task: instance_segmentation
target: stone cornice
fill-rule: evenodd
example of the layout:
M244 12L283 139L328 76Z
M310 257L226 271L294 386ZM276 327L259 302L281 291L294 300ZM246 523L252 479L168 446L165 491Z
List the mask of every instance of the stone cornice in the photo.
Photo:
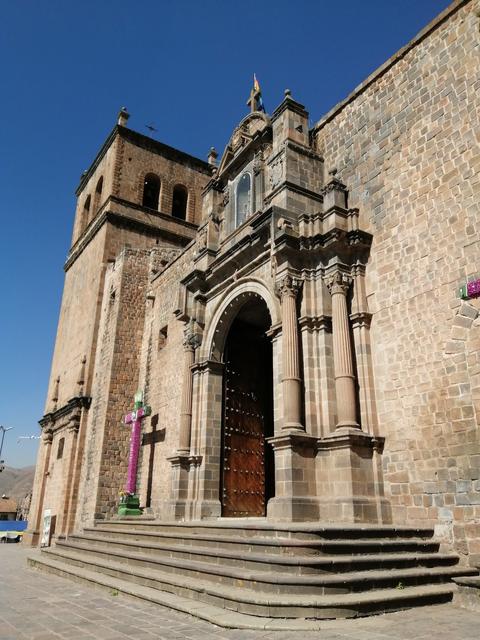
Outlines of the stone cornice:
M333 229L324 234L320 233L312 236L299 236L299 243L302 250L312 250L325 248L335 243L341 242L347 247L351 247L359 245L365 248L370 248L374 237L369 233L358 230L346 232L340 229Z
M39 421L40 427L44 430L56 429L54 428L61 422L61 427L66 422L65 418L71 418L75 414L82 409L89 409L91 402L91 397L87 396L77 396L70 399L66 404L52 412L45 414Z
M268 205L272 199L274 197L283 190L287 189L291 191L300 195L305 196L309 198L318 202L323 203L323 195L300 186L287 180L280 183L271 191L266 195L265 200L266 204Z
M372 314L363 310L362 312L356 312L349 315L351 322L353 328L362 327L369 328L371 324Z
M216 374L222 374L224 369L224 363L212 360L203 360L194 364L191 368L193 374L198 373L208 372Z
M74 194L78 197L81 193L114 140L118 136L142 148L157 154L163 156L180 164L189 164L193 165L195 169L207 175L212 175L212 165L196 157L158 141L126 127L117 124L113 128L88 169L82 176L79 184Z
M137 230L141 232L164 237L179 241L185 245L192 241L191 233L197 229L195 224L174 218L170 215L150 210L130 202L119 199L111 196L104 206L103 210L92 222L71 249L64 265L64 271L68 270L104 225L108 222L115 226ZM166 229L151 223L147 220L143 221L130 217L125 213L118 213L109 209L109 206L117 204L146 214L151 218L161 221L167 221L178 228L178 232L173 229ZM182 234L182 229L188 229L191 234L187 235Z

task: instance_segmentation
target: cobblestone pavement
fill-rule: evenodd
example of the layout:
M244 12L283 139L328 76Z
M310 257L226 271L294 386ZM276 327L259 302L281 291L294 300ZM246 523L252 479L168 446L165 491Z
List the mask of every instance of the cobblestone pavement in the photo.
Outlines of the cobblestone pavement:
M200 640L314 640L467 640L479 638L480 614L447 605L420 608L408 611L354 620L325 621L323 630L314 632L290 632L227 630L189 616L158 606L81 585L59 577L42 573L27 567L26 560L29 551L18 544L0 545L0 640L54 640L58 638L72 640L122 640L126 638L138 640L178 640L183 639Z

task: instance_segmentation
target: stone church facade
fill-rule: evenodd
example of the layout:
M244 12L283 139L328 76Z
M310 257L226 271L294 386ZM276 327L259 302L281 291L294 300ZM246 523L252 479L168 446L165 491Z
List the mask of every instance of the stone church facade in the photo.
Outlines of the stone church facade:
M480 40L477 2L459 1L452 5L311 129L306 108L288 91L270 116L254 108L235 128L220 159L212 148L207 163L129 129L125 110L78 187L72 244L65 266L65 283L37 465L27 539L37 545L45 508L55 517L55 536L65 536L101 520L115 519L127 469L130 429L122 423L139 388L153 413L144 421L137 482L143 513L162 522L258 518L274 523L359 523L428 526L474 564L480 562L480 305L475 296L462 301L458 288L479 276L478 224L480 187L478 50Z

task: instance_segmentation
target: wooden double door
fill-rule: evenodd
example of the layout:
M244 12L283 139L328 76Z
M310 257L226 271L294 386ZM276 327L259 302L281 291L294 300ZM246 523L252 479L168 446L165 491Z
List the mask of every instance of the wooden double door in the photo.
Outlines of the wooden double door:
M266 437L273 435L273 398L271 342L260 328L236 321L229 332L225 353L224 364L222 451L222 476L221 491L222 515L228 517L245 517L264 516L266 512L266 503L273 494L274 483L273 453L270 446L266 441Z

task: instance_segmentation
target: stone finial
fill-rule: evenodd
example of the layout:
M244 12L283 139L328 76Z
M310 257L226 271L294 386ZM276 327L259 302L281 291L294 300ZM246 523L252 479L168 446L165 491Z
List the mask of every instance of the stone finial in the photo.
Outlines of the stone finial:
M122 107L118 115L118 117L117 124L120 126L124 126L125 127L130 116L130 115L127 110L126 107Z
M78 392L78 396L82 396L84 392L85 374L86 360L86 356L83 356L83 357L81 361L81 366L78 381L77 379Z
M212 146L210 149L208 156L208 163L213 166L216 166L217 163L218 153L214 147Z
M289 89L285 89L284 93L285 97L286 98L290 98L291 96L291 90Z
M59 390L60 376L58 376L55 381L52 397L51 399L53 404L53 409L56 410L58 405L59 394Z

